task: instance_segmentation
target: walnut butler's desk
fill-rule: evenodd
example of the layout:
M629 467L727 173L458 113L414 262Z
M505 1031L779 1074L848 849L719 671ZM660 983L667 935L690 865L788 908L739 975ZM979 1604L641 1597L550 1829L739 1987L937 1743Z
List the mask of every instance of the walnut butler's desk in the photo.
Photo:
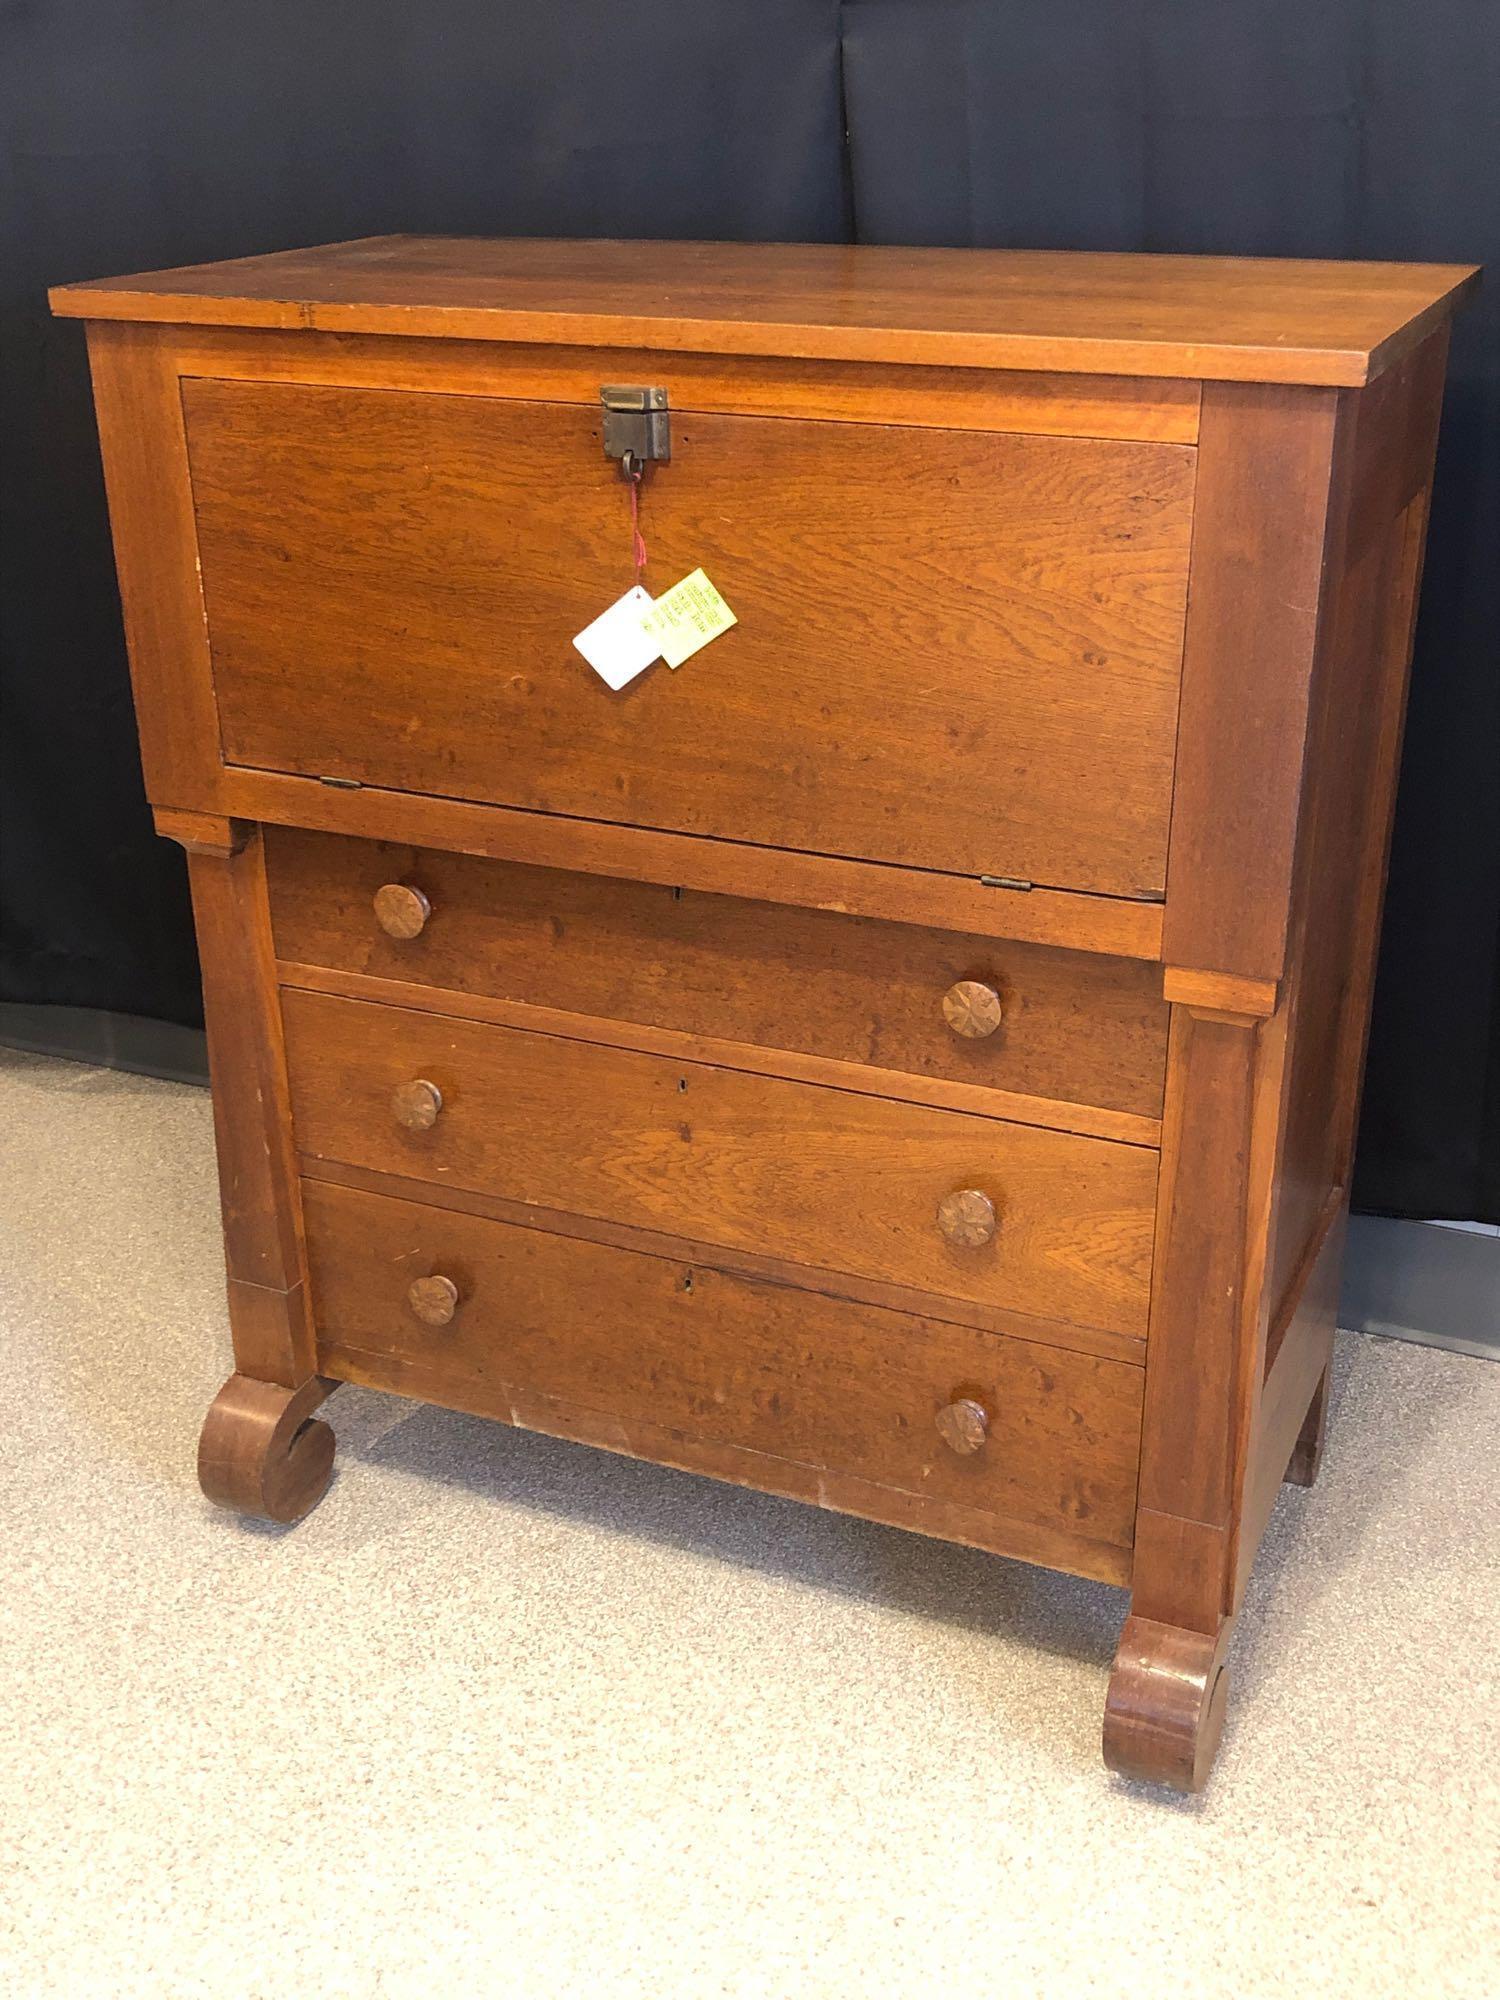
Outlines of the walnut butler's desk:
M311 1508L331 1478L333 1434L314 1412L339 1380L386 1388L1128 1586L1131 1601L1105 1707L1107 1762L1185 1788L1203 1783L1223 1719L1226 1644L1273 1498L1317 1469L1365 1032L1450 313L1475 276L1461 267L886 249L385 238L58 290L54 309L86 320L148 787L159 830L187 848L203 965L236 1365L201 1436L200 1479L212 1499L284 1522ZM687 663L610 690L569 642L632 582L627 485L606 446L602 388L664 391L671 443L637 488L655 591L703 566L740 621Z

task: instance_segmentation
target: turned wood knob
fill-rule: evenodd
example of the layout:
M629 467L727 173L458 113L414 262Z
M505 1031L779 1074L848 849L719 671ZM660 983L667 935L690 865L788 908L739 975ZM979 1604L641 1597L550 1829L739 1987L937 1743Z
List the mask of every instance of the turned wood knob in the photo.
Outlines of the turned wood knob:
M960 1037L978 1039L991 1035L1002 1025L1003 1011L1001 997L994 988L977 980L963 980L950 987L943 997L942 1010L948 1027Z
M373 899L373 907L378 925L391 937L403 941L415 938L423 929L431 914L431 903L420 888L408 884L386 883L378 889Z
M947 1194L938 1205L937 1220L941 1232L950 1243L966 1247L982 1246L993 1240L997 1225L997 1212L993 1200L980 1189L966 1188Z
M935 1422L942 1441L955 1453L963 1457L978 1452L986 1441L990 1419L984 1405L972 1398L959 1398L937 1411Z
M399 1124L411 1131L429 1130L435 1123L443 1105L442 1094L438 1087L427 1079L416 1078L399 1085L392 1095L391 1103L393 1114Z
M433 1275L415 1280L407 1291L407 1303L414 1316L429 1326L444 1326L453 1319L459 1300L458 1286L449 1278L442 1275Z

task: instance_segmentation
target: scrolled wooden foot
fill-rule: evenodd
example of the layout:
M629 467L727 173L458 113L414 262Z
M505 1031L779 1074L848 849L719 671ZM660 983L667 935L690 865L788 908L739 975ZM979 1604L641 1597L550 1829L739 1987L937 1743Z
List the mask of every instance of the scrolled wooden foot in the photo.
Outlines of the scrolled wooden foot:
M1292 1451L1283 1477L1285 1482L1308 1489L1315 1483L1320 1469L1326 1432L1329 1376L1326 1368L1314 1393L1302 1429Z
M1199 1633L1132 1615L1125 1622L1109 1686L1104 1716L1103 1755L1109 1768L1127 1777L1163 1784L1183 1792L1197 1792L1205 1785L1222 1732L1229 1681L1224 1659L1231 1625L1225 1620L1216 1635Z
M235 1374L229 1378L211 1406L198 1443L198 1478L204 1494L217 1505L281 1524L295 1522L310 1512L327 1490L333 1471L335 1436L330 1426L312 1415L337 1385L314 1375L294 1390Z

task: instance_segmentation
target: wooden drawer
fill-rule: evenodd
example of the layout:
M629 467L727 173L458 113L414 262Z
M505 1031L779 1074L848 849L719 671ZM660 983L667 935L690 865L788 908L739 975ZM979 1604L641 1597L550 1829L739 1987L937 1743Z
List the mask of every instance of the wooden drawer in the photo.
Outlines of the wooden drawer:
M662 379L674 398L672 461L652 470L642 505L653 589L704 565L740 623L676 673L659 666L612 693L570 643L632 581L626 488L601 448L598 405L190 378L182 385L198 544L223 753L227 763L754 843L1130 897L1159 897L1164 883L1196 456L1189 446L696 413L663 356Z
M1157 1161L1153 1150L685 1061L291 989L283 997L296 1142L305 1159L333 1162L750 1253L801 1272L821 1269L1018 1313L1145 1336ZM990 1199L999 1221L987 1243L953 1243L938 1224L939 1203L967 1188ZM433 1115L426 1129L407 1129L395 1103L407 1117Z
M330 1373L727 1476L1118 1579L1133 1530L1143 1371L1130 1365L763 1284L700 1267L309 1181L304 1196L321 1368ZM959 1400L977 1404L988 1422L975 1449L963 1453L944 1442L936 1419ZM414 1280L448 1279L417 1296L424 1320L407 1298ZM983 1427L968 1413L960 1444L975 1444ZM813 1482L777 1474L778 1464L812 1470ZM928 1516L896 1504L895 1495L920 1496Z
M1168 1014L1154 965L639 883L277 828L268 830L268 864L276 949L281 961L414 984L479 1000L550 1009L603 1024L630 1023L705 1037L1156 1120L1161 1112ZM982 983L999 998L1000 1026L982 1034L960 1033L949 1021L944 999L962 982ZM417 934L393 938L376 919L375 898L387 884L415 888L419 896L399 899L388 920ZM960 1027L988 1029L989 1019L964 1010L957 994L948 1005Z

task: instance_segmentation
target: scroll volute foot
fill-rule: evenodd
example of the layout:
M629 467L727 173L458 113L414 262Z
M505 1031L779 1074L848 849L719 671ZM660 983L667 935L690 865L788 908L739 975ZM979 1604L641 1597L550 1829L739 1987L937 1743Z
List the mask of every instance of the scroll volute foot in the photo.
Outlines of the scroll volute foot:
M1161 1784L1186 1794L1200 1791L1206 1783L1222 1734L1229 1685L1225 1659L1231 1623L1223 1620L1217 1634L1209 1635L1131 1615L1125 1621L1107 1695L1103 1733L1103 1759L1109 1768L1126 1777Z
M197 1472L203 1492L214 1503L243 1514L281 1524L299 1521L319 1502L331 1481L336 1441L331 1426L312 1415L337 1384L314 1375L294 1390L235 1374L230 1377L211 1406L200 1437Z

